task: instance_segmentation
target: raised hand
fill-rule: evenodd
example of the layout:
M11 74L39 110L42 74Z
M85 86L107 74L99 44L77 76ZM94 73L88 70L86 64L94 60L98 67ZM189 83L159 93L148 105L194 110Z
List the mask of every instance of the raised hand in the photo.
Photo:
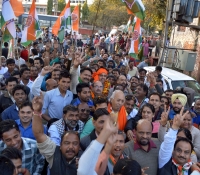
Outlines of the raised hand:
M82 56L83 56L83 52L80 53L78 50L76 53L75 51L75 58L73 63L75 68L76 67L77 68L81 63L82 65L82 63L84 59Z
M170 112L170 106L167 111L166 106L165 104L164 109L164 110L162 114L161 113L161 118L160 123L163 127L164 126L167 124L169 112Z
M54 66L46 66L42 69L41 74L43 76L47 74L47 73L52 72L54 68L52 67Z
M43 97L44 99L42 92L40 92L40 96L38 96L34 97L32 101L32 105L34 112L41 113L43 105Z
M183 116L184 107L183 106L179 114L175 115L173 121L172 128L176 130L178 130L182 123L185 117L189 112L188 110Z

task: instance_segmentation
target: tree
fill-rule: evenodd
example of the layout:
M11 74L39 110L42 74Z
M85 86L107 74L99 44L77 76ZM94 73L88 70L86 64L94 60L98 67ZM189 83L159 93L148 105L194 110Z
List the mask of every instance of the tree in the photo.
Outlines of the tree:
M93 4L89 6L89 13L88 22L91 24L101 27L113 27L111 26L116 25L118 26L127 23L129 16L128 16L126 8L124 4L122 1L116 0L94 0ZM99 7L99 12L97 18L96 20L96 13L98 9ZM100 6L99 4L100 1Z
M89 12L89 8L87 2L87 0L86 0L82 7L82 19L83 21L88 20Z
M164 20L165 22L166 8L167 0L156 0L152 1L148 0L143 0L143 1L145 8L146 17L144 23L144 28L147 29L149 25L149 28L154 28L156 30L163 30L164 27L163 22Z
M60 11L60 12L65 8L66 4L65 0L58 0L58 11Z
M52 15L53 4L53 0L48 0L47 5L47 13L48 15Z

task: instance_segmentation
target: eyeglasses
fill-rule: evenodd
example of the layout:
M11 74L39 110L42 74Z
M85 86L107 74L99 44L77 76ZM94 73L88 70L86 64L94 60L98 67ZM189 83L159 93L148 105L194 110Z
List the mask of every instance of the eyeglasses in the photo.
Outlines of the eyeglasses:
M168 102L166 102L163 100L160 101L166 105L168 105Z
M94 88L103 88L103 86L94 86Z
M80 109L81 113L82 112L90 113L90 109Z
M103 77L107 78L107 75L104 75L100 74L99 76L103 78Z

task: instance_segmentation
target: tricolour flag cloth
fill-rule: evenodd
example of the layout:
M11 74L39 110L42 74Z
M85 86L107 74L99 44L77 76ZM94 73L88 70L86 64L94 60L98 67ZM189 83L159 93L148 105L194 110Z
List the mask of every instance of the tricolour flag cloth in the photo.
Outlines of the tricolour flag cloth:
M16 32L15 23L14 19L9 20L7 23L6 21L5 30L3 34L3 38L2 36L4 42L8 42L12 39L10 38L16 38Z
M40 30L39 23L38 15L37 14L36 9L35 0L33 0L32 3L29 13L29 15L28 15L24 29L22 32L22 38L21 43L25 43L29 42L28 43L35 40L36 38L36 31L39 30Z
M73 32L74 32L78 33L79 31L79 5L77 5L74 9L71 16L72 18L72 28Z
M52 28L52 33L56 35L58 35L60 29L61 30L62 30L64 26L65 29L71 30L71 13L70 4L70 0L69 0L64 9L61 13L57 20L56 21Z
M24 13L24 9L22 3L22 1L20 0L3 0L2 5L2 12L1 23L1 27L3 26L5 22L10 21L8 20L17 19L15 18L23 14Z
M130 56L136 59L137 61L138 59L138 55L142 48L142 40L141 25L140 27L141 20L139 18L135 17L134 20L134 29L132 35L131 42L131 46L129 52Z
M125 4L127 8L128 14L131 14L131 12L138 18L142 20L144 20L145 16L145 12L144 14L145 8L141 0L122 0Z
M125 34L127 32L131 32L132 31L132 27L131 23L132 19L132 16L130 16L130 17L125 28L124 29Z

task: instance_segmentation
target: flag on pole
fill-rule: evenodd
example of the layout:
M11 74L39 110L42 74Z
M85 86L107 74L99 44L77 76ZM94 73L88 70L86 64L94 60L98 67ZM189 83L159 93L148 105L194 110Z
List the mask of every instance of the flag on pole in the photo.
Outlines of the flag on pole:
M125 4L127 8L128 14L131 14L131 12L137 17L142 20L144 20L145 16L145 8L141 0L122 0Z
M2 38L4 42L9 42L12 38L16 38L16 31L14 19L9 20L7 23L6 21L5 30L3 34Z
M13 49L14 43L14 39L11 39L9 43L8 57L9 58L13 58Z
M139 18L135 17L134 20L135 24L133 34L132 32L131 46L129 52L130 56L136 59L137 61L138 59L138 55L142 47L142 37L140 22L142 21Z
M62 28L63 25L64 27L65 28L69 30L71 30L71 13L70 4L70 0L69 0L64 9L59 16L52 28L52 33L56 35L58 35L59 30Z
M1 23L1 27L8 21L14 19L19 16L23 14L24 13L24 9L22 3L22 1L20 0L3 0L2 4L2 8Z
M26 23L23 31L22 32L22 38L21 42L24 43L28 41L34 41L36 38L36 31L39 30L40 30L38 16L36 11L35 0L33 0L32 3Z
M130 17L125 28L124 27L124 32L131 32L132 31L132 27L131 23L132 19L132 16L130 16Z
M79 5L77 5L74 9L71 16L72 20L72 28L73 32L74 32L78 33L79 31Z

